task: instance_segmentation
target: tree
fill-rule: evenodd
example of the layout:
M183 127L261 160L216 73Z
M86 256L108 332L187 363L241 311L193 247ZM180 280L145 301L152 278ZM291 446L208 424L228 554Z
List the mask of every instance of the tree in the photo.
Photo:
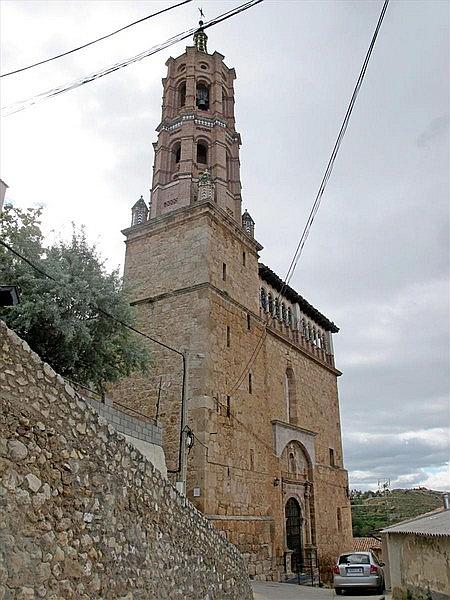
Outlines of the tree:
M62 375L78 383L93 386L102 394L106 385L137 370L144 370L149 361L149 354L143 342L137 335L104 314L102 310L127 323L132 324L131 309L122 290L121 280L117 270L108 273L94 246L89 246L83 229L77 230L74 226L71 240L46 246L40 227L41 208L23 210L6 206L0 218L0 229L1 239L54 278L56 282L47 278L0 244L0 284L17 285L20 290L20 305L0 308L0 317L28 343L32 349Z

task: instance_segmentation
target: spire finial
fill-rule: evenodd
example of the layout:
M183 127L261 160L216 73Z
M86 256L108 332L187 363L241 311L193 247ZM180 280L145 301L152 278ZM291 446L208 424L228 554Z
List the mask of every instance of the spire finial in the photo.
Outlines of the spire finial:
M203 27L204 23L202 19L204 18L204 14L202 8L198 8L200 14L199 27L194 34L193 38L195 47L196 47L197 51L207 53L207 41L208 37L204 31Z

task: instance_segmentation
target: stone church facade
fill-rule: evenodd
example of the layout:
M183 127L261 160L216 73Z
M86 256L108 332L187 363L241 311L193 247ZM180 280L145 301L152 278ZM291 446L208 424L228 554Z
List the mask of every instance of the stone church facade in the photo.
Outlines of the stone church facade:
M147 334L187 353L187 427L195 442L188 455L186 496L245 554L250 575L262 579L282 580L318 559L322 562L351 547L351 521L347 474L343 466L337 379L340 374L334 363L332 336L338 328L259 260L260 245L254 237L254 222L246 211L242 215L239 152L241 139L234 126L234 70L227 67L221 54L206 52L206 35L200 27L194 37L194 44L176 59L169 58L167 76L163 81L162 117L156 143L150 206L141 198L132 208L132 224L126 231L125 285L135 308L138 327ZM124 380L113 391L113 400L163 424L167 465L175 482L179 478L182 376L181 356L149 341L153 361L147 371Z

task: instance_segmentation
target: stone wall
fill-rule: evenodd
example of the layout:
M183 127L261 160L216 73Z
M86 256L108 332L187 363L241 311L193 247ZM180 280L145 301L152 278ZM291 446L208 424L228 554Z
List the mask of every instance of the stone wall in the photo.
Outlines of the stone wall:
M450 545L448 536L430 536L396 533L389 533L385 536L387 540L390 581L392 595L395 600L402 600L406 598L413 600L448 600L450 596Z
M241 555L152 465L91 407L23 342L0 322L0 392L1 404L0 441L0 521L0 596L1 600L43 598L50 600L88 599L93 598L133 600L250 600L252 596Z

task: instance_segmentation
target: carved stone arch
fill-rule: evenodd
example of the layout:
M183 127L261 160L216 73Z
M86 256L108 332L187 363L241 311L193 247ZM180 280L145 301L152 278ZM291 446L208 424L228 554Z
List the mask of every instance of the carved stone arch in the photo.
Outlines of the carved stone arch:
M312 462L308 452L302 443L298 440L292 439L285 446L281 455L281 470L289 479L301 481L312 481L313 475Z

